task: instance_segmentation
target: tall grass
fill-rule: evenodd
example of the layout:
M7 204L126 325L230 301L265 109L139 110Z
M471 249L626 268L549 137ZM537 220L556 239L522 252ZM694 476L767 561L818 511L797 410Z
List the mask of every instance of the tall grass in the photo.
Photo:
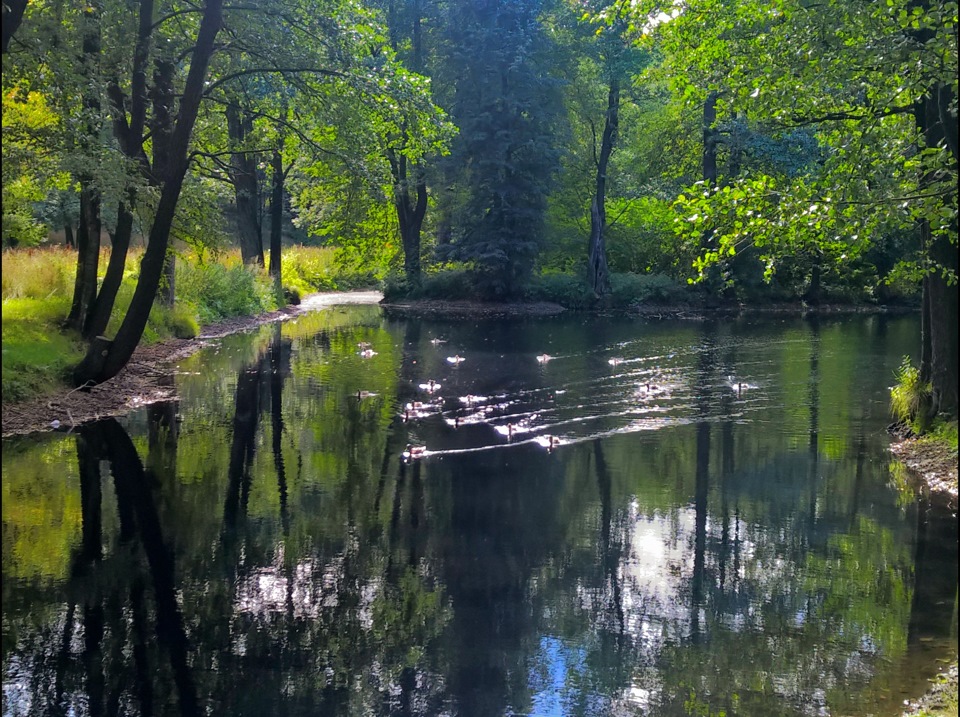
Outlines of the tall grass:
M76 272L76 252L63 247L10 249L2 251L2 281L3 401L17 400L48 392L63 383L70 367L82 357L84 346L79 337L61 329L71 305ZM220 253L214 262L191 253L180 254L177 261L175 306L167 307L155 302L142 341L148 343L172 337L195 337L200 326L232 317L254 315L276 309L283 301L284 292L277 292L265 270L243 266L239 249ZM349 287L355 276L339 274L333 248L294 247L283 252L283 284L298 294ZM124 276L106 333L113 337L132 299L144 249L135 247L128 254ZM109 258L109 248L101 251L99 270L101 280Z

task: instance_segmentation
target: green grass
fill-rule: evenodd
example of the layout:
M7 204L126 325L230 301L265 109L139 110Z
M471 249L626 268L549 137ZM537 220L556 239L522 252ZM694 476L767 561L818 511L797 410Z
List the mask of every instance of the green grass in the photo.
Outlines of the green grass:
M69 368L83 357L83 346L78 337L60 332L60 325L69 310L70 302L65 296L46 299L26 298L4 298L2 308L2 389L4 402L22 400L34 395L44 395L64 384Z
M2 328L3 355L2 388L4 402L17 401L63 388L71 367L82 358L84 346L77 336L61 331L70 308L76 271L76 251L50 247L2 251L2 287L3 305ZM243 266L238 249L220 253L215 261L188 253L177 256L177 299L173 308L155 304L141 342L151 343L173 337L188 338L198 335L201 326L232 317L254 315L274 310L289 297L320 291L353 288L371 280L339 266L334 248L290 247L283 252L283 285L286 290L278 293L265 270ZM114 336L133 295L143 249L134 249L128 254L125 275L105 334ZM105 273L110 249L102 250L100 262L100 278Z

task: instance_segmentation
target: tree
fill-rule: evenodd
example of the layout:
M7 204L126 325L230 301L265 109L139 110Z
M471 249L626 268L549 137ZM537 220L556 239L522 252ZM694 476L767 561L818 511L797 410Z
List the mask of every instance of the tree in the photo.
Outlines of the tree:
M543 65L551 44L537 17L542 5L534 0L519 2L489 0L465 5L453 4L447 10L444 58L452 77L452 118L461 130L453 150L452 162L461 168L457 180L467 192L466 210L462 226L455 227L448 257L471 265L479 291L488 296L515 296L529 275L542 242L547 196L559 158L552 131L559 118L557 86Z
M695 188L679 202L689 233L713 230L717 249L704 255L700 269L750 243L761 249L771 278L779 262L804 250L847 271L850 263L890 233L912 228L921 236L921 253L903 258L902 266L915 268L923 278L923 338L920 369L934 387L930 411L957 415L957 114L956 3L897 0L867 8L832 0L814 5L792 0L772 6L747 0L704 0L686 5L683 11L654 29L678 90L692 97L691 86L710 87L722 74L728 94L727 113L748 111L752 119L784 132L803 127L811 128L826 151L821 163L795 175L754 174L726 187Z
M140 265L140 274L131 303L113 340L98 336L92 342L86 355L74 372L75 385L80 386L104 381L116 375L129 360L141 338L162 277L171 229L189 161L188 152L190 140L204 90L208 68L222 20L222 0L208 0L203 8L187 75L180 99L176 120L172 124L161 167L152 167L153 179L160 193L149 234L149 244ZM115 120L121 146L127 156L145 163L143 120L146 110L145 63L136 61L143 57L135 50L130 116L118 113ZM140 6L141 28L152 27L153 0L142 0ZM158 102L162 107L169 107L165 93ZM165 85L158 83L153 89L164 89ZM115 101L115 110L125 106Z

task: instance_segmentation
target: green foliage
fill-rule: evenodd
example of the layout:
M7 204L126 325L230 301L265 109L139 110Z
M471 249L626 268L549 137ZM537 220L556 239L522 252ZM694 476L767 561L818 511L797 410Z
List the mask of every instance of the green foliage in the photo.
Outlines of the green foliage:
M404 276L396 274L391 274L382 281L381 288L385 299L389 300L408 299L440 299L463 300L477 298L477 293L473 283L474 276L469 270L461 268L457 269L446 268L423 275L419 288L411 287Z
M185 339L194 338L200 334L200 328L197 318L197 313L193 306L181 301L170 307L157 302L152 307L148 325L160 337L171 336L175 338Z
M567 273L547 273L534 278L527 292L527 296L530 300L555 302L569 309L585 309L591 307L596 300L593 292L581 276Z
M227 267L217 263L194 264L187 262L177 262L177 288L178 300L196 306L200 323L205 324L231 317L260 314L277 308L271 281L262 271L241 265Z
M924 382L921 378L919 369L913 366L909 357L905 357L896 372L896 383L891 389L891 413L899 421L906 423L917 433L924 433L929 424L930 419L928 410L931 399L931 386L929 382Z
M669 277L662 274L649 274L615 273L611 275L611 292L614 305L621 307L650 303L661 303L680 302L689 296L683 287Z

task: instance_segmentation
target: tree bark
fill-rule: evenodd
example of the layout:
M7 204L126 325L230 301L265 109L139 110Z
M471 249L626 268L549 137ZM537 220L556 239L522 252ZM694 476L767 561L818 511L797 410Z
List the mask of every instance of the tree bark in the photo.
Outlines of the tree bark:
M416 199L411 196L408 172L408 159L392 150L388 150L388 157L394 181L393 188L393 199L396 210L404 255L404 270L408 283L413 287L419 287L421 283L421 233L427 205L427 188L422 170L418 167L414 167Z
M619 122L620 84L618 78L612 78L609 85L607 107L599 155L597 159L597 171L595 181L595 191L591 206L591 230L588 254L588 279L591 289L598 298L610 292L610 282L605 241L606 222L605 203L606 184L609 161L617 139Z
M928 418L933 418L940 412L956 418L958 406L958 314L958 293L945 274L957 275L958 257L956 246L949 239L957 233L956 218L948 232L935 232L928 218L921 218L920 223L921 244L932 266L923 281L924 305L926 322L921 323L929 332L922 337L923 347L930 351L921 353L921 377L929 376L932 392ZM957 133L957 120L948 116L945 124L941 106L945 94L950 94L950 89L939 86L934 88L916 104L915 118L918 128L922 133L926 147L951 146L947 136L950 132ZM937 178L928 170L920 177L919 192L924 193L934 188ZM956 189L954 185L952 200L956 205ZM956 155L954 155L954 176L956 176Z
M283 205L285 174L283 170L283 159L280 150L276 149L273 153L272 160L272 187L270 215L271 221L269 274L279 286L282 277L281 252Z
M228 133L232 146L235 150L231 155L228 173L235 192L235 202L237 213L237 226L242 259L245 264L256 264L263 266L264 262L258 215L259 197L259 183L254 155L244 150L244 143L252 132L252 118L236 104L232 104L227 107L226 113Z
M20 26L28 1L26 0L3 0L2 7L2 54L8 53L8 46L10 41Z
M150 230L148 246L140 265L140 275L132 301L114 340L101 345L94 341L83 360L74 371L74 385L84 385L89 382L100 383L116 375L128 362L141 338L160 283L172 224L188 163L187 150L197 116L210 60L214 50L214 42L221 25L223 0L208 0L204 9L197 40L180 104L179 114L169 144L165 171L157 177L161 192L153 224Z
M84 333L96 295L101 231L100 204L100 193L95 189L92 173L85 172L79 176L80 189L80 219L77 238L78 259L72 306L66 321L66 327ZM101 46L99 24L100 10L93 2L84 9L84 24L81 63L92 77L97 77L100 58ZM83 95L82 105L89 118L85 128L87 145L92 147L100 127L95 119L100 111L100 103L95 89L88 88Z

